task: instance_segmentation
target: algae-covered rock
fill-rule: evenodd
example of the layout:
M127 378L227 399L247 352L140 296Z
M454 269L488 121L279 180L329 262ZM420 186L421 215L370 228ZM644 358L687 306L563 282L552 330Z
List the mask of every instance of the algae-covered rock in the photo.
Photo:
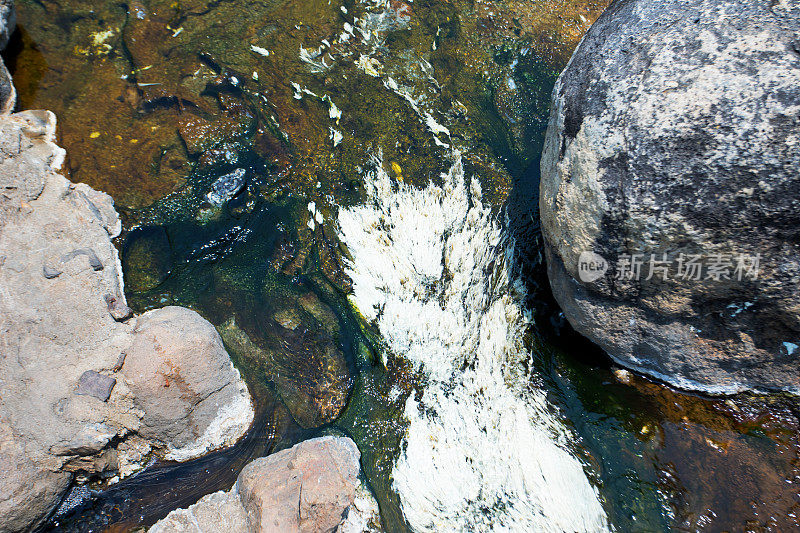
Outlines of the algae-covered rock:
M129 234L123 248L122 259L125 276L125 284L128 289L137 292L143 292L154 288L164 281L172 268L172 256L169 241L165 230L161 227L142 227L136 229Z
M344 354L338 347L339 326L335 314L312 293L308 293L297 300L301 305L293 306L291 301L262 320L264 330L255 340L232 317L219 328L223 339L236 353L250 361L273 383L276 391L299 425L306 428L317 427L335 420L346 406L354 380ZM304 309L309 307L319 318Z

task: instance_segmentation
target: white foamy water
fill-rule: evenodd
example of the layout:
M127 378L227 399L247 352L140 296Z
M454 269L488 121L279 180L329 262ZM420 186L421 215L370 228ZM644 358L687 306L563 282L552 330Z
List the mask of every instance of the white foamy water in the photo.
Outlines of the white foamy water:
M529 357L521 342L526 323L507 276L500 227L482 203L479 183L465 178L459 156L440 186L430 185L422 190L394 181L383 171L380 159L365 180L369 198L365 205L341 210L339 217L341 237L354 257L347 270L354 283L353 301L366 318L376 322L390 349L423 370L428 379L421 400L407 399L405 413L410 422L403 453L394 466L393 477L406 519L415 531L605 531L610 529L595 488L590 484L578 459L568 449L574 438L547 403L544 392L532 385L521 364Z

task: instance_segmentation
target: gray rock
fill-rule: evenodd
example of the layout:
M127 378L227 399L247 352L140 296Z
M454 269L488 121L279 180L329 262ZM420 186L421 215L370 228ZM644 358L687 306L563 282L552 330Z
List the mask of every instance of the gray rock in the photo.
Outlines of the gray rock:
M239 193L245 185L245 170L241 168L237 168L232 172L222 176L213 183L210 190L206 196L207 201L214 206L221 206Z
M12 113L16 105L17 94L11 75L2 59L0 59L0 114L7 114ZM1 33L0 38L2 38Z
M57 505L70 481L70 474L52 470L53 462L31 459L24 446L24 439L0 418L0 470L3 474L0 478L0 532L6 533L32 530L43 522L45 518Z
M55 117L51 112L32 111L0 116L0 304L0 500L0 532L26 530L38 526L60 502L75 472L91 475L124 468L128 475L152 451L180 461L233 442L247 430L253 415L249 396L212 326L190 310L192 330L188 332L185 318L174 325L177 336L140 337L154 333L146 314L141 331L134 330L135 320L117 322L130 313L125 301L118 253L111 240L122 229L111 198L86 186L72 184L59 172L65 153L55 143ZM156 382L149 387L138 374L134 385L126 382L124 353L135 354L132 367L165 354L182 354L169 360L163 376L158 369L148 376ZM158 398L165 375L185 376L187 384L205 383L220 390L196 386L183 404L176 404L182 380L177 380L161 406ZM175 425L170 428L164 412L178 405L182 415L170 418ZM152 434L152 421L161 418L161 433ZM159 327L171 330L168 317ZM163 319L170 311L152 314ZM142 439L150 433L154 440Z
M91 267L96 271L102 270L104 267L103 263L92 248L80 248L72 251L62 257L62 263L66 263L77 257L82 256L86 257Z
M53 279L59 276L63 271L50 267L46 263L43 267L43 274L46 279Z
M96 398L104 402L107 401L116 383L116 379L110 376L104 375L92 370L83 373L79 379L75 393L81 395L88 395Z
M540 207L550 280L557 300L574 328L601 346L618 362L683 387L726 393L747 389L785 390L800 393L800 302L797 297L800 273L800 55L794 46L800 30L800 4L786 1L744 2L733 0L630 0L613 2L587 34L557 82L541 166ZM605 258L612 267L597 279L580 278L579 256L588 250ZM679 276L678 261L699 254L705 267L699 280ZM645 264L638 279L616 276L624 259L642 253ZM741 257L747 267L760 254L758 276L736 274L736 264ZM660 270L648 268L651 255L667 261L667 280ZM728 266L727 279L715 275Z
M101 422L96 422L87 424L76 433L65 440L57 443L50 447L50 453L56 456L79 456L83 457L95 455L103 450L106 446L116 435L116 430Z
M4 49L7 45L11 35L14 31L16 27L16 13L14 0L0 0L0 50Z
M122 321L130 318L133 314L133 310L125 304L123 300L110 294L106 294L104 298L106 302L109 312L116 321Z

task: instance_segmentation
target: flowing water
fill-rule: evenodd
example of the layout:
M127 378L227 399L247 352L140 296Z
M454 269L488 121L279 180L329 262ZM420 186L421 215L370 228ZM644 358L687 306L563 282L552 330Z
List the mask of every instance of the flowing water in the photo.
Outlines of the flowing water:
M601 531L607 529L607 520L595 488L589 482L578 459L569 450L575 438L547 403L539 382L524 369L530 354L524 344L526 319L506 271L505 244L500 226L482 202L479 181L465 179L460 153L439 185L420 189L393 183L377 157L374 171L367 174L368 203L339 213L342 236L352 255L347 271L354 283L353 300L368 320L376 322L389 348L421 369L426 379L421 397L408 396L404 413L409 422L405 445L393 471L394 485L401 499L404 516L414 531L464 530L469 531Z
M15 77L22 108L45 107L56 111L70 177L111 193L126 224L120 243L128 301L138 311L174 304L192 307L215 324L258 405L255 425L239 445L184 464L159 461L117 484L100 477L74 492L85 495L53 517L47 529L67 531L127 531L149 524L208 493L229 488L246 462L313 436L332 433L352 436L362 452L362 469L388 531L527 531L788 530L800 527L798 416L794 401L781 397L710 398L682 393L613 367L603 354L570 331L554 304L544 277L536 214L538 163L553 83L575 45L606 3L586 0L415 1L203 0L110 2L19 0L19 29L4 56Z

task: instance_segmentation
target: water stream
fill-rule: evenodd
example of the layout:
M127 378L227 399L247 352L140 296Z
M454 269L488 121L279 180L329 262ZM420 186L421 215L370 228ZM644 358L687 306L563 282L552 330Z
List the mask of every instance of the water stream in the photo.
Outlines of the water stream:
M365 479L377 498L386 531L472 531L787 530L797 526L799 468L797 408L784 397L711 398L683 393L614 367L601 352L572 333L554 303L544 275L536 214L539 154L547 120L549 94L559 69L606 2L554 0L450 1L136 1L129 3L19 0L19 29L6 53L24 108L45 107L56 111L70 177L111 193L126 224L120 242L128 301L138 312L171 304L193 307L216 326L258 405L255 425L238 445L183 464L157 461L136 475L114 484L99 478L74 491L85 496L53 518L47 529L61 531L127 531L147 525L213 491L229 488L246 462L318 434L347 434L360 446ZM221 202L208 202L216 180L235 172L243 181Z

